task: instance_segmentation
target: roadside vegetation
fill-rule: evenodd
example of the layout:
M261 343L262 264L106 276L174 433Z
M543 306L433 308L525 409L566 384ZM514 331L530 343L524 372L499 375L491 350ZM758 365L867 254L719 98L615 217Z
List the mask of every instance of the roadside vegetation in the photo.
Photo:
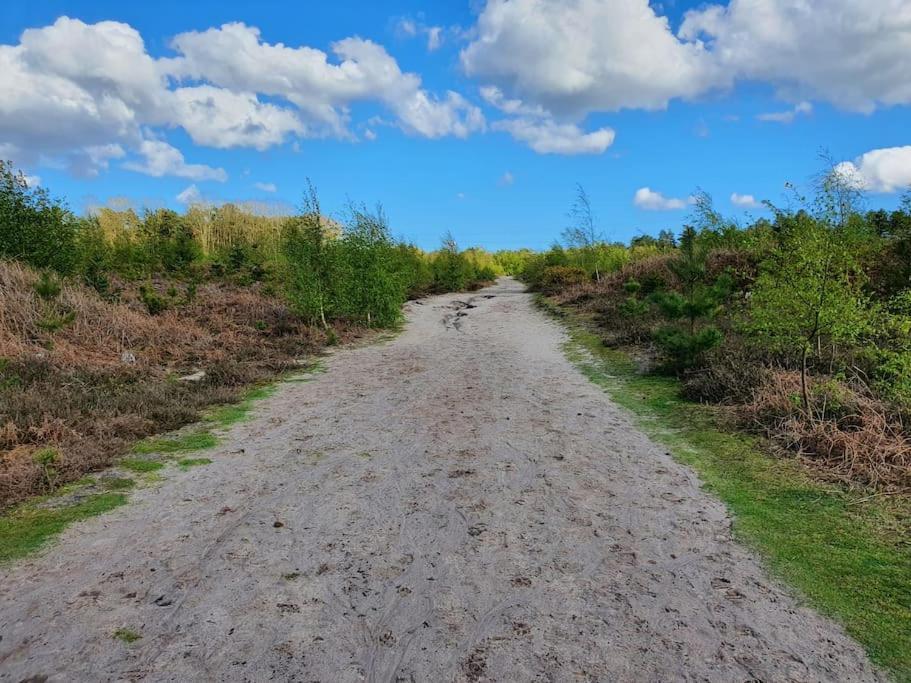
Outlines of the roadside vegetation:
M504 252L496 255L502 267L539 291L541 305L564 320L570 331L567 355L590 378L635 415L641 428L698 472L705 486L724 501L734 516L734 534L762 552L772 570L803 593L817 609L838 619L878 662L904 681L911 676L911 344L911 196L894 212L864 211L861 194L835 172L821 176L813 199L794 196L793 209L769 205L772 217L741 226L716 213L708 196L700 192L690 222L678 231L636 238L628 245L566 240L544 253Z
M306 359L325 347L366 335L371 329L396 327L404 301L431 293L477 288L502 272L490 254L478 249L461 250L448 234L439 250L430 254L393 238L383 210L352 203L338 220L323 214L315 189L308 185L300 211L294 216L263 215L236 205L190 207L184 214L165 209L141 212L104 208L79 217L43 188L32 188L10 164L0 162L0 510L38 494L50 494L87 473L110 465L142 439L201 420L209 406L220 405L227 420L244 414L248 390L307 363ZM173 443L166 439L140 442L137 450L193 451L200 443ZM208 443L208 433L190 436Z
M902 495L911 491L911 193L905 197L903 208L892 212L863 210L862 195L834 170L821 176L811 200L795 194L790 209L768 204L772 217L741 226L715 212L709 196L699 193L690 223L679 231L635 238L630 245L599 242L555 246L545 253L506 252L495 255L501 266L559 305L588 318L607 347L632 350L646 372L678 379L682 396L691 401L727 406L729 415L742 429L765 436L778 454L795 457L813 468L818 477L877 490L880 495Z
M723 406L692 403L681 394L679 380L668 374L643 372L639 361L627 351L606 347L593 320L541 299L543 307L562 319L569 331L566 355L593 382L605 389L613 400L633 413L638 426L679 460L697 471L704 485L725 503L734 517L734 536L760 551L773 573L800 591L820 611L840 621L854 638L865 646L873 660L895 673L900 681L911 678L911 549L907 540L911 535L911 498L882 494L873 490L820 480L817 469L804 468L799 460L771 456L762 438L731 429Z

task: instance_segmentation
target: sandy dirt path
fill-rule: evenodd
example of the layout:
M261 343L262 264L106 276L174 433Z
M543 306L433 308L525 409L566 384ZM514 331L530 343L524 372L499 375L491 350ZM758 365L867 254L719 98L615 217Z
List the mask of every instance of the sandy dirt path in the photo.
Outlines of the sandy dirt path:
M260 404L251 420L233 427L209 465L170 475L165 483L135 492L129 505L73 527L43 553L0 572L0 680L103 681L810 681L880 680L859 647L835 625L802 606L766 574L752 555L732 541L723 505L699 489L697 478L634 428L628 417L561 355L562 329L542 315L516 282L507 279L473 295L442 296L409 305L407 329L390 343L336 352L313 382L285 383L276 396ZM131 628L143 637L129 646L111 637L117 628Z

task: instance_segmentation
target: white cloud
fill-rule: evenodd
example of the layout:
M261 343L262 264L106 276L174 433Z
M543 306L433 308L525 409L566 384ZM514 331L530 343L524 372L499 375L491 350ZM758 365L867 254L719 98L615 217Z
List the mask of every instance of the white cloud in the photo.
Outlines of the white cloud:
M34 188L40 186L41 182L40 176L36 175L24 175L24 179L26 184L29 188Z
M515 181L515 177L510 171L506 171L500 178L499 183L502 186L508 186L513 185Z
M503 101L521 100L525 106L541 106L556 118L579 122L587 113L625 109L664 109L672 99L693 99L714 90L728 89L740 80L772 84L780 98L793 104L823 99L845 109L869 112L880 106L911 104L911 4L905 0L730 0L726 5L710 4L687 12L676 36L658 4L643 0L489 0L479 15L473 38L460 55L465 72L500 90ZM805 103L791 111L774 113L766 119L788 121L807 112Z
M377 139L377 135L376 132L369 128L364 131L364 137L369 141L373 141Z
M427 47L428 51L436 51L443 43L443 27L433 26L427 28Z
M734 78L767 82L777 86L781 95L788 100L823 99L845 109L869 112L879 106L911 103L911 70L908 57L911 52L911 4L904 0L827 0L821 3L802 0L731 0L726 6L716 4L688 11L678 34L685 40L704 39L718 68Z
M699 43L682 43L672 32L667 19L657 15L647 0L625 0L621 2L604 2L600 0L490 0L478 18L476 38L461 52L462 65L469 75L479 77L535 103L558 115L581 115L593 111L614 111L626 108L663 109L672 98L693 96L702 92L717 81L708 55Z
M277 186L273 183L259 182L254 183L254 187L264 192L273 193L277 192Z
M813 107L811 103L805 101L797 104L791 109L783 111L758 114L756 118L761 121L788 124L792 123L798 116L803 115L809 116L813 111Z
M175 107L180 124L197 144L217 148L250 147L260 150L282 143L291 134L305 135L305 128L296 114L288 109L260 102L254 93L238 93L206 85L201 86L178 88L173 93L176 102Z
M508 132L516 139L525 143L536 152L543 154L561 154L565 155L588 154L601 154L614 143L615 133L611 128L603 128L587 133L574 124L560 124L548 119L536 120L529 118L517 118L497 121L490 125L495 130Z
M418 27L415 21L412 19L406 17L401 19L396 25L396 30L400 35L408 37L415 37L418 33Z
M482 86L479 91L481 96L487 103L505 113L512 115L519 115L537 117L549 117L549 113L542 107L535 105L526 105L521 99L512 99L506 98L501 90L495 86Z
M62 17L51 26L26 30L17 46L0 45L0 137L20 164L38 161L47 156L60 157L68 164L73 155L81 156L77 166L87 166L88 149L140 139L138 109L144 110L147 121L162 121L164 81L152 59L147 56L140 35L128 26L114 22L102 22L92 25Z
M106 168L110 160L141 149L142 142L172 128L183 128L195 144L219 148L249 147L261 150L303 137L332 136L355 139L349 129L352 103L363 101L377 102L395 115L397 125L410 134L430 137L467 136L486 127L482 111L454 91L436 95L423 88L418 74L404 72L382 46L356 37L333 42L331 54L306 46L295 47L265 42L257 29L237 22L205 31L181 33L170 42L175 56L156 58L149 56L140 33L126 23L107 21L91 24L61 16L52 25L24 30L17 45L0 45L0 138L4 152L22 166L48 162L67 167L76 174L91 176ZM427 34L434 47L444 38L442 32L433 31Z
M636 191L634 198L634 205L642 209L652 211L658 211L677 210L682 209L692 202L692 198L683 199L666 197L659 192L654 191L648 187L643 187Z
M191 205L203 203L203 199L199 190L195 184L191 184L176 196L176 199L178 203L186 205Z
M120 144L112 143L111 144L93 145L71 152L68 158L67 165L70 172L79 177L95 177L102 171L108 169L111 160L126 157L126 152Z
M836 167L836 171L862 189L878 193L889 193L911 189L911 146L878 149L867 152L853 161L843 162Z
M144 140L139 147L139 153L145 158L144 162L131 161L124 164L124 168L155 177L172 176L184 178L197 181L212 180L223 182L227 180L227 174L224 169L212 167L200 164L187 164L181 151L165 142L156 140Z
M332 52L341 62L332 64L325 52L305 46L293 48L280 43L271 44L262 40L258 29L239 23L231 23L202 32L186 32L175 37L171 44L182 55L170 61L169 71L177 75L192 78L204 78L216 86L242 92L257 93L285 98L297 106L313 126L321 126L334 135L347 135L347 106L356 101L379 100L398 116L401 127L408 132L431 137L450 135L465 137L468 133L484 128L481 111L456 93L450 92L440 99L421 88L421 77L403 71L381 45L359 38L348 38L332 43Z
M430 26L409 17L402 17L396 24L395 29L397 36L405 38L414 38L418 36L426 36L427 44L427 50L431 52L435 51L443 45L445 38L445 29L440 26Z
M735 206L742 208L759 208L761 205L752 194L741 194L734 192L730 198L731 203Z

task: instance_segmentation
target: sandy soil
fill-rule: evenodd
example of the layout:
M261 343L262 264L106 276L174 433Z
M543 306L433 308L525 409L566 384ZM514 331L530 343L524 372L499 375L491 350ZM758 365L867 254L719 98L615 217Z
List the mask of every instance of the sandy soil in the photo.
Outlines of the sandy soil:
M568 363L559 349L565 335L539 312L518 284L508 279L476 294L438 297L409 305L407 329L391 343L336 352L313 382L286 383L275 397L260 404L252 420L234 427L209 465L171 474L165 483L136 492L130 505L73 527L46 552L4 570L0 579L0 679L204 681L845 681L880 680L859 646L769 578L752 555L731 540L729 519L720 503L699 489L697 478L634 428L627 415ZM143 637L129 646L111 636L117 628L131 628Z

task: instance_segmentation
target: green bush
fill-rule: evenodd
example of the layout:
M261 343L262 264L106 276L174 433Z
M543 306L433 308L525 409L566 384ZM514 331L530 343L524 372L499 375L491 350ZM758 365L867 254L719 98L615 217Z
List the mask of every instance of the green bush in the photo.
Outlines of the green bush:
M558 293L572 286L577 286L586 282L589 278L585 270L580 267L574 266L548 266L543 269L537 283L537 289L545 294L553 294Z
M438 292L456 292L468 289L475 278L474 269L465 254L459 251L457 244L449 233L443 239L442 248L434 254L432 264L434 290Z
M65 275L75 270L76 238L78 219L58 201L51 199L47 191L40 187L30 188L24 174L15 172L10 162L0 161L0 256L21 260L38 268L49 268Z
M723 340L723 334L717 327L708 326L693 332L674 326L667 326L655 331L654 340L665 356L667 369L674 371L680 371L697 366L705 353L719 345Z

